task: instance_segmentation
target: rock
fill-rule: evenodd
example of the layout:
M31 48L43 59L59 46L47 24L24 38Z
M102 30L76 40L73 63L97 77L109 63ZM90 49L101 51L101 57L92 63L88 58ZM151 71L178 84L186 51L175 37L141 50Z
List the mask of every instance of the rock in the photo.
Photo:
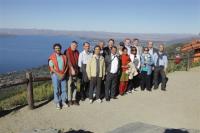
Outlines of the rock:
M136 123L131 123L118 128L113 130L114 131L107 132L110 133L200 133L200 131L199 130L187 129L179 129L165 128L153 125L141 123L142 122L134 122Z

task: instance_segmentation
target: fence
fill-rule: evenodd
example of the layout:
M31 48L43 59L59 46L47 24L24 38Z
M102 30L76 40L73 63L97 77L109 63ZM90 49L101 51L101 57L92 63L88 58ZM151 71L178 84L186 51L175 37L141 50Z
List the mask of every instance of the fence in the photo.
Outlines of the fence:
M52 79L49 77L41 77L33 78L32 73L33 72L27 72L26 75L26 79L21 79L23 80L16 82L18 83L11 83L7 84L7 83L1 85L0 88L1 89L14 86L20 85L27 84L27 101L29 108L29 109L33 110L31 109L34 109L34 102L33 97L34 99L33 92L33 82L48 81Z

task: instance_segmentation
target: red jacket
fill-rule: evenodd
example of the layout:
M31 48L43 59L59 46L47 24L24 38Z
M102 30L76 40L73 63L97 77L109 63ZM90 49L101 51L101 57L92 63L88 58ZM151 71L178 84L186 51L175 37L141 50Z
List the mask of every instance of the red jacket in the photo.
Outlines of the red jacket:
M67 59L65 55L61 55L63 60L63 70L59 70L58 64L56 56L56 53L54 53L49 57L48 62L51 60L53 62L54 66L54 70L58 73L60 74L64 74L65 71L67 67ZM52 73L52 68L50 67L49 68L49 69Z
M68 61L68 65L69 69L68 74L71 75L72 75L71 72L71 68L72 66L75 71L75 75L76 75L79 73L78 62L79 54L78 50L72 51L70 47L66 50L65 50L64 54L65 54Z

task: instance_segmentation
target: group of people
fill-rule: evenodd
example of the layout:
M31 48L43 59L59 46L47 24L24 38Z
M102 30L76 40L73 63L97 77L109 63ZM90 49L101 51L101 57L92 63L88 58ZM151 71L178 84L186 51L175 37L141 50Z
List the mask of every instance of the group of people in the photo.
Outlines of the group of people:
M89 97L89 102L92 103L96 100L97 102L101 103L103 98L108 102L112 99L117 99L118 94L123 96L125 94L134 92L136 88L140 87L142 92L143 90L151 91L153 86L154 89L158 89L159 83L161 83L161 90L166 91L166 72L168 61L167 56L164 50L164 45L160 44L158 49L154 48L152 41L148 41L146 47L142 47L139 42L139 39L132 39L127 38L123 41L116 45L114 39L109 39L107 47L104 41L99 41L92 51L90 48L90 42L83 42L83 51L79 53L77 49L78 45L77 41L72 41L69 47L62 53L62 46L57 43L53 45L54 52L53 52L48 61L54 90L54 100L56 104L56 108L60 109L63 107L68 107L72 105L79 105L79 100L84 100Z

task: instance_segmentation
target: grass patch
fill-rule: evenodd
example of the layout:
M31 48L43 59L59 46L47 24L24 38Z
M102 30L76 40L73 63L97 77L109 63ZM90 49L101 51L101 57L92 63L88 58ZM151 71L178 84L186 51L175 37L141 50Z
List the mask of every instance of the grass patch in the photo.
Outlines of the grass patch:
M170 73L176 71L186 71L187 61L186 60L182 60L179 64L175 64L174 61L170 60L168 63L168 65L167 72Z
M3 93L5 94L1 95L0 106L0 110L3 110L10 109L19 105L26 105L27 103L27 95L26 86L21 86L14 89L5 89ZM52 98L53 96L53 89L50 81L46 82L42 82L34 83L33 86L34 101L37 102L44 100L47 100Z

